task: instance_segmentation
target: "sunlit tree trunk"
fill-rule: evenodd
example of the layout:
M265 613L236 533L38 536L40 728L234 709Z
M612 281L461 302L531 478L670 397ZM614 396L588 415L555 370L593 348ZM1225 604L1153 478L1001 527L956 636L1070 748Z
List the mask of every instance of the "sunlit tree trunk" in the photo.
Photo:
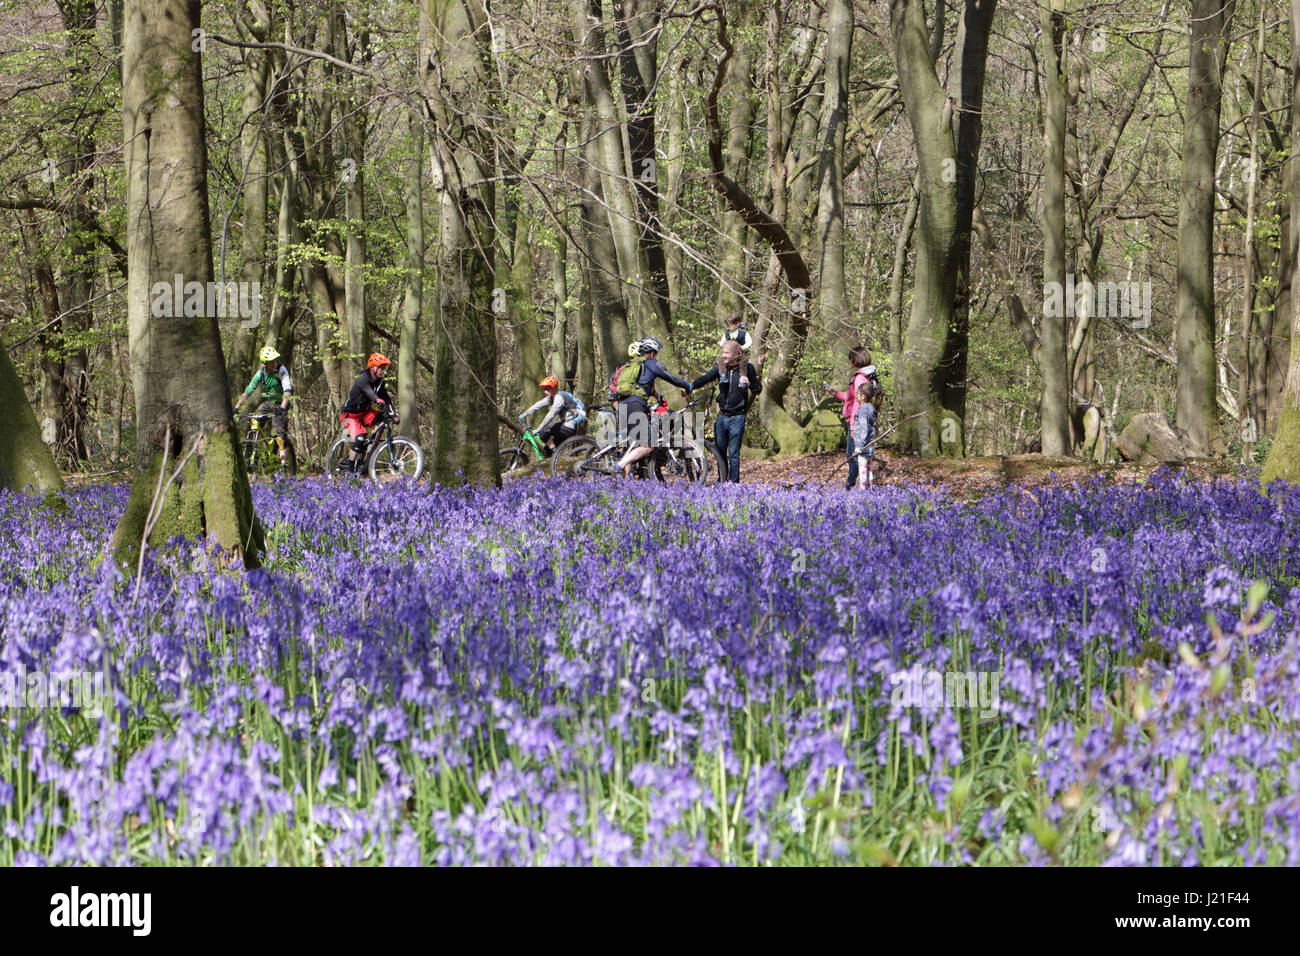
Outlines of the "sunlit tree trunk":
M406 227L406 277L398 362L398 406L402 421L400 427L401 434L412 437L418 435L417 370L417 356L419 345L419 326L423 304L423 273L425 244L423 206L424 137L422 117L408 115L408 131L411 139L410 154L406 164L404 191Z
M192 50L193 31L201 25L199 0L126 0L123 18L123 122L129 257L127 300L132 383L135 391L137 432L136 469L126 509L116 529L111 547L118 561L132 567L147 529L150 543L160 544L175 536L204 539L248 565L257 565L263 546L241 454L231 424L231 402L216 316L187 296L180 315L160 304L154 283L172 285L175 274L203 289L213 278L211 234L208 212L201 51Z
M1216 160L1218 154L1222 80L1236 0L1191 0L1187 108L1183 134L1178 236L1176 341L1177 363L1175 407L1177 425L1185 431L1191 453L1200 456L1211 454L1216 419L1215 310L1214 269L1214 220Z

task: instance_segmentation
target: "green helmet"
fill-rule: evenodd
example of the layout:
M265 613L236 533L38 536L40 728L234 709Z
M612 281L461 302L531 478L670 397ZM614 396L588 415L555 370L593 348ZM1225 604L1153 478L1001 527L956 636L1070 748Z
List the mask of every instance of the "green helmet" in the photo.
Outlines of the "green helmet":
M275 361L281 357L274 347L270 346L263 347L258 355L262 363Z
M641 342L638 339L629 344L627 352L629 358L636 358L640 353Z

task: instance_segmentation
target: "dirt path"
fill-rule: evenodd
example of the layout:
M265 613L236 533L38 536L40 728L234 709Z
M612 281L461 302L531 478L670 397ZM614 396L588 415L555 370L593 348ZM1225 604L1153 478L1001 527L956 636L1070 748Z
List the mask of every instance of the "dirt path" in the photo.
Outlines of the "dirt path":
M1035 454L957 459L928 459L895 455L885 448L877 451L877 483L881 485L909 484L914 485L947 486L949 492L961 498L975 497L1013 485L1036 487L1048 485L1068 485L1099 473L1112 482L1143 481L1156 470L1155 466L1128 464L1101 466L1066 458L1053 458ZM804 486L843 487L847 474L843 451L767 460L742 459L741 481L789 488ZM1198 458L1180 467L1198 480L1235 476L1242 471L1234 462Z

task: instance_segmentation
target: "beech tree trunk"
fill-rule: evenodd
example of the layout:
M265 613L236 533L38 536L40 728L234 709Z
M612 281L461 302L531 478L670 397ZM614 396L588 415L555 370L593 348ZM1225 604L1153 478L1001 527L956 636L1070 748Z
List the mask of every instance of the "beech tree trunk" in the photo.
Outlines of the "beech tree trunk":
M1066 282L1065 189L1066 82L1064 57L1065 17L1059 3L1040 7L1044 72L1044 171L1043 188L1044 284L1055 283L1063 291ZM1042 451L1045 455L1066 456L1072 453L1069 383L1066 365L1066 309L1055 316L1043 315L1038 342L1034 355L1041 379L1040 404L1042 435Z
M425 243L423 209L424 140L422 118L408 114L408 129L411 139L411 154L406 166L405 184L406 248L406 275L403 314L397 363L398 381L398 404L401 417L400 433L409 437L418 435L417 373L417 353L419 341L419 325L423 304L423 272Z
M421 0L420 65L423 87L432 115L432 183L439 202L439 235L432 477L441 484L499 484L496 372L497 352L491 300L495 286L493 258L495 194L493 124L496 111L486 6L483 0Z
M1237 0L1191 0L1187 109L1183 135L1177 252L1176 377L1176 424L1185 431L1192 455L1208 456L1216 439L1216 366L1215 359L1214 220L1216 161L1218 152L1222 78L1227 59L1228 36Z
M890 0L890 26L899 84L918 154L920 194L913 303L904 341L903 361L897 373L900 417L898 446L927 455L964 453L963 428L965 414L970 242L976 175L982 126L983 90L988 38L996 0L966 0L957 35L957 96L949 96L940 84L933 64L921 0Z
M820 286L818 300L832 341L832 354L841 355L862 342L859 324L850 313L846 285L844 245L844 148L849 109L849 72L854 24L853 0L829 0L826 9L827 42L824 90L818 134L819 151L818 176L817 235L820 255Z
M1290 357L1283 397L1283 405L1273 443L1261 471L1260 479L1263 487L1278 479L1294 484L1300 483L1300 346L1300 308L1291 308L1292 329ZM1297 39L1300 34L1300 0L1291 0L1289 22L1290 31L1291 125L1290 134L1292 144L1300 143L1300 50L1297 46ZM1290 220L1293 225L1300 221L1300 165L1293 155L1288 165L1290 196ZM1283 246L1282 253L1293 257L1292 276L1296 274L1295 267L1300 261L1300 246L1293 241Z
M30 405L22 382L7 349L0 349L0 401L7 412L0 420L0 489L20 491L28 488L47 493L63 489L64 483L49 448L42 439L42 430Z
M248 566L258 565L263 544L236 435L231 428L231 400L216 316L208 313L204 296L186 297L181 314L155 315L155 282L171 287L175 274L202 290L214 279L207 193L201 52L191 49L193 33L200 25L200 0L126 0L123 17L123 122L127 208L129 344L137 423L136 470L127 505L113 537L112 550L118 562L133 568L146 529L150 544L160 545L174 536L205 540Z
M752 80L754 65L753 44L745 43L740 45L728 66L728 74L725 84L727 99L727 130L724 157L727 174L738 182L746 182L749 174L749 153L757 110L756 93ZM720 247L718 285L714 314L718 325L722 327L731 313L742 308L742 291L746 283L749 264L746 246L750 230L741 216L723 204L721 208L719 235ZM741 29L753 28L755 5L748 0L731 5L738 25Z

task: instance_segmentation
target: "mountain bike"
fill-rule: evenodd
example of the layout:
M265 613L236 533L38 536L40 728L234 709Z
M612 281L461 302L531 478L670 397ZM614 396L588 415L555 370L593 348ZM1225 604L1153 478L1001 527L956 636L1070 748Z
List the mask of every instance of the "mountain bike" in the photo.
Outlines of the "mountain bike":
M296 455L294 447L286 436L284 440L285 456L283 463L278 455L277 437L274 433L271 413L251 413L237 416L249 423L248 431L241 441L241 448L249 477L269 476L282 470L291 476L296 474Z
M530 448L537 461L543 461L546 457L546 452L544 444L535 432L527 428L522 434L524 444L499 450L500 473L504 474L514 471L529 463L530 458L529 453Z
M418 480L423 472L424 456L419 444L412 439L394 435L395 416L387 404L382 407L379 420L371 433L360 437L363 447L358 460L362 462L362 472L374 480ZM346 436L333 443L326 457L325 472L331 477L349 474L345 469L352 440Z
M610 403L591 406L587 433L571 436L558 445L551 456L550 473L551 477L568 477L573 475L575 466L586 460L615 440L616 420L614 406Z
M726 474L722 456L714 443L695 435L685 415L700 402L692 402L679 411L669 411L663 399L651 415L663 416L670 438L667 444L655 444L651 454L633 464L633 474L642 480L652 476L661 483L713 484L721 482ZM629 446L626 436L619 436L613 441L602 443L589 436L573 436L556 449L552 466L552 474L579 479L622 475L618 462Z

